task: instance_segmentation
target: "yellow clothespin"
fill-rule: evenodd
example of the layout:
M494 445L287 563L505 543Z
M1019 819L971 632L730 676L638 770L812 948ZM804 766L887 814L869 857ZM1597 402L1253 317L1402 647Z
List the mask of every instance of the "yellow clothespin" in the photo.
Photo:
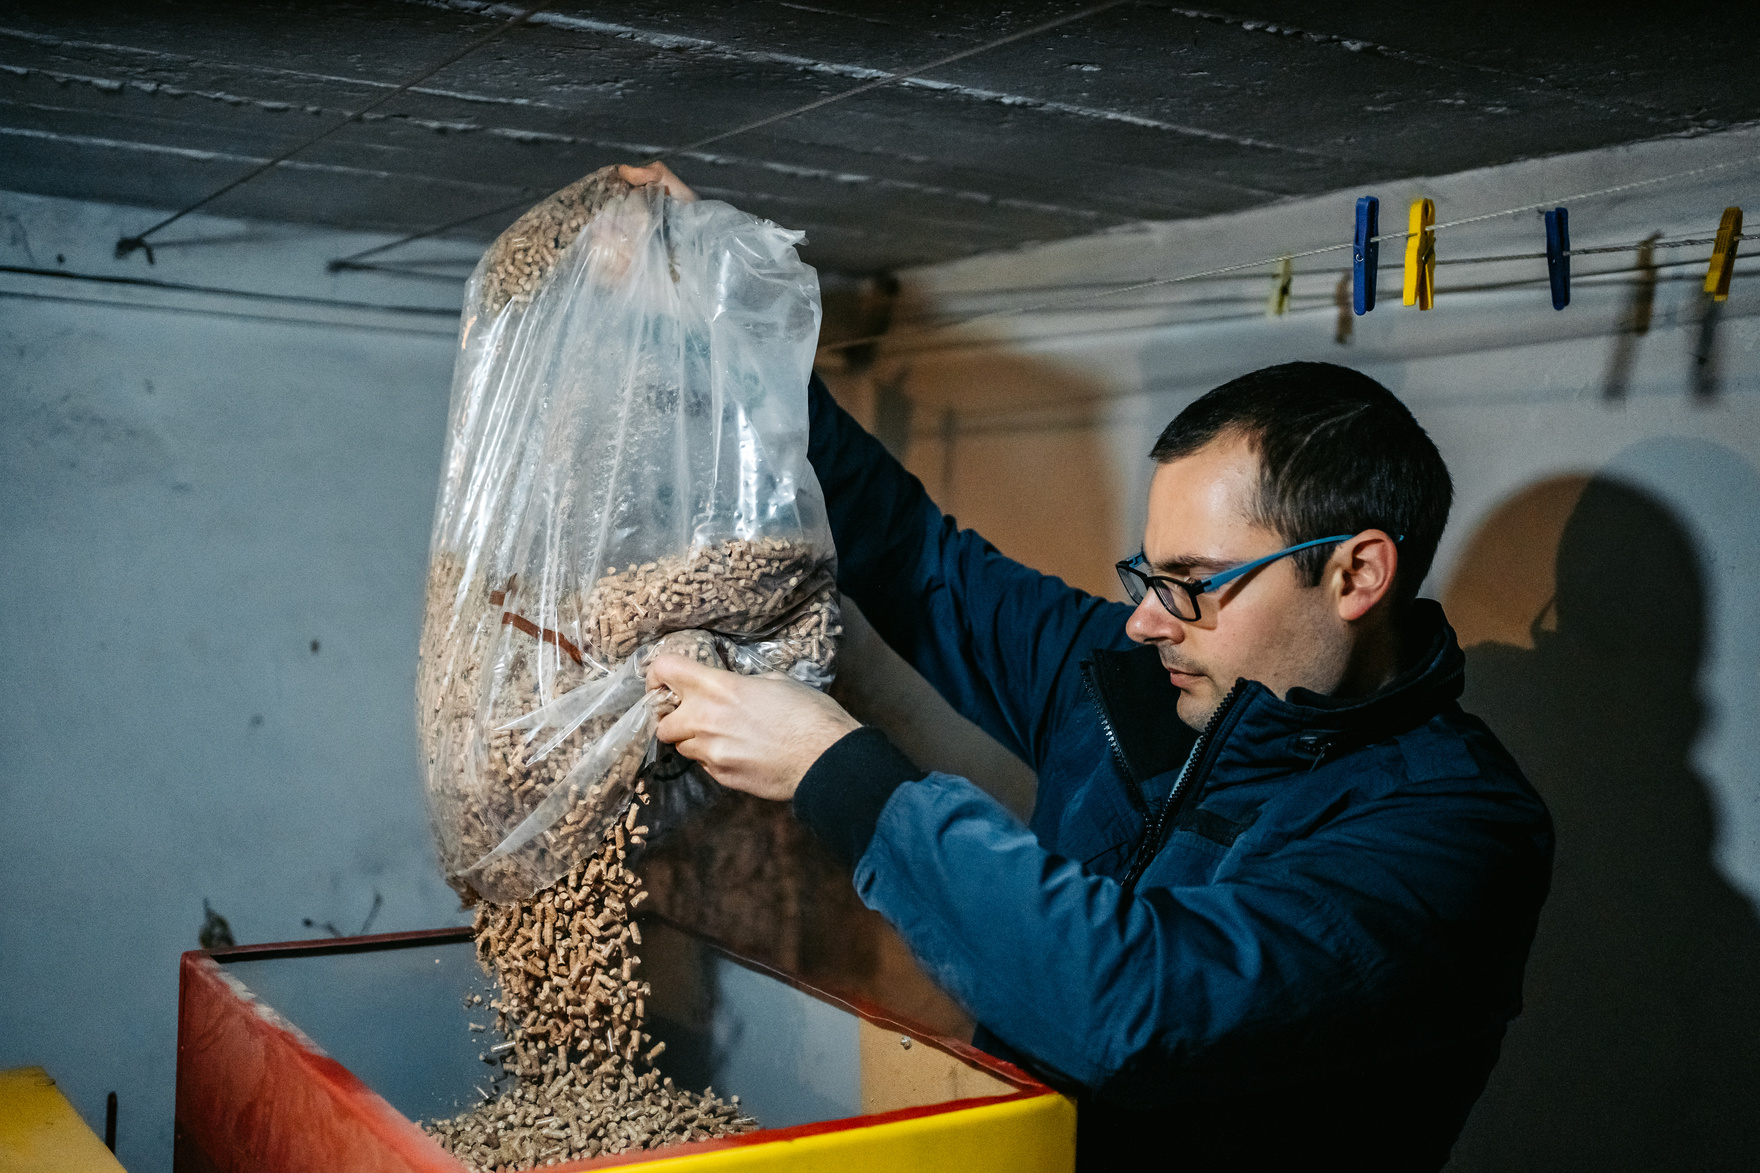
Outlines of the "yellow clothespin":
M1292 258L1286 256L1280 259L1274 270L1272 283L1266 306L1266 317L1284 316L1289 308L1293 278Z
M1743 215L1740 207L1732 206L1724 210L1703 288L1716 302L1727 300L1743 226Z
M1433 200L1425 198L1414 201L1410 207L1409 224L1405 258L1403 301L1405 305L1415 305L1421 310L1432 309L1434 293L1435 236L1432 227L1435 223L1435 204Z

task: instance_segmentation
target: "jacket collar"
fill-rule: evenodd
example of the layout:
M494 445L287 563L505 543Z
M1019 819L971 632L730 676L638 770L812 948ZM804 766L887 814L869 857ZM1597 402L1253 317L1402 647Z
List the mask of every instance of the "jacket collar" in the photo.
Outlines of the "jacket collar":
M1311 768L1358 747L1402 733L1425 722L1461 695L1465 659L1438 603L1422 598L1409 604L1400 635L1411 665L1369 697L1338 699L1297 688L1281 699L1258 681L1240 680L1214 726L1215 744L1206 748L1211 784L1226 784ZM1134 786L1182 764L1197 735L1176 717L1177 691L1161 668L1155 648L1146 646L1126 651L1094 651L1087 674L1117 751Z

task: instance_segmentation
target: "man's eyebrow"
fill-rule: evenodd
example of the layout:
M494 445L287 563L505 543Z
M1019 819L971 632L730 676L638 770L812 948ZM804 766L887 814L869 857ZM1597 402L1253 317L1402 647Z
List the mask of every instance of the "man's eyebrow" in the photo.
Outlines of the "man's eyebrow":
M1235 563L1206 558L1195 555L1183 555L1152 562L1151 568L1159 572L1171 574L1190 574L1196 572L1218 572L1231 568Z

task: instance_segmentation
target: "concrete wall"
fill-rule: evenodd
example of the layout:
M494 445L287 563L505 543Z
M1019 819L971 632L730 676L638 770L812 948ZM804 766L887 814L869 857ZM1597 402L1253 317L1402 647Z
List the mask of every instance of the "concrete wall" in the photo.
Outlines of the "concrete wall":
M906 273L891 342L872 367L840 376L844 398L885 425L937 498L1008 553L1116 598L1110 563L1138 548L1153 435L1185 402L1229 377L1274 362L1308 358L1356 365L1401 395L1436 439L1456 478L1458 504L1426 591L1445 600L1469 649L1468 705L1504 737L1552 805L1561 835L1555 884L1529 971L1528 1008L1455 1155L1458 1170L1754 1168L1760 1152L1760 835L1760 265L1744 264L1729 301L1713 306L1699 292L1707 246L1657 251L1642 272L1633 253L1577 257L1573 305L1551 310L1541 260L1438 268L1438 306L1427 314L1400 306L1400 244L1384 244L1380 308L1360 319L1337 307L1348 251L1296 259L1293 313L1267 319L1270 266L937 332L936 322L1350 241L1355 191L1237 216L1151 227ZM1555 200L1569 205L1575 247L1711 235L1723 209L1757 190L1760 133L1668 141L1379 188L1385 230L1401 229L1412 197L1437 198L1440 221ZM1441 258L1535 252L1544 246L1540 218L1528 210L1440 234ZM1697 175L1575 201L1568 196L1696 169Z
M0 1067L42 1063L100 1131L107 1091L119 1091L119 1158L133 1170L166 1169L170 1163L178 954L196 946L207 899L242 943L358 931L381 898L372 928L396 931L458 922L458 902L437 875L416 774L412 685L428 533L439 471L456 322L458 285L327 276L322 263L364 239L195 216L167 232L155 266L112 259L114 239L145 226L151 213L0 193L0 262L12 268L122 276L310 298L228 296L0 272L0 596L0 850ZM386 312L336 300L411 307Z

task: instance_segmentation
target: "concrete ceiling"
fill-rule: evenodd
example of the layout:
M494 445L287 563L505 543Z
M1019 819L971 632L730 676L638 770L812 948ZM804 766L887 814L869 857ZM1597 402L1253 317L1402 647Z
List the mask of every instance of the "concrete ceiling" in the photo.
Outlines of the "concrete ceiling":
M1701 133L1760 118L1760 77L1744 55L1760 38L1760 4L1598 5L1577 16L1554 4L1450 1L1413 5L1254 0L1227 14L1146 2L1129 3L958 63L676 158L674 168L702 191L809 233L808 259L831 272L874 272L1129 224L1234 211L1291 197L1667 135ZM211 206L214 213L411 232L550 191L610 161L631 161L1084 8L1080 0L1018 0L1014 6L842 0L695 3L559 0L549 10ZM13 3L0 4L0 188L169 208L192 202L479 37L519 9L458 0L283 3ZM486 216L453 234L487 240L515 216Z

